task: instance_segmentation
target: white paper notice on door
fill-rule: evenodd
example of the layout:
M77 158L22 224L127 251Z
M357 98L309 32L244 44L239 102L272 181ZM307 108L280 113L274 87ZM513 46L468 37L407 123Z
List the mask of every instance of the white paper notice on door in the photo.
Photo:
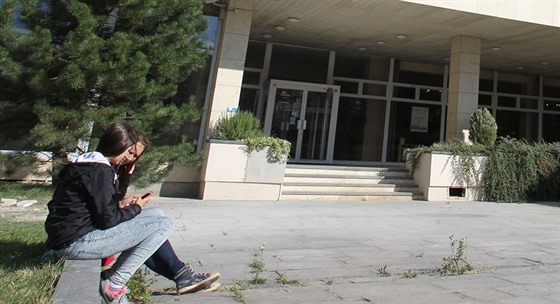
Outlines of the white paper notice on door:
M429 108L425 107L412 107L411 112L411 120L410 131L413 132L428 132L429 110Z

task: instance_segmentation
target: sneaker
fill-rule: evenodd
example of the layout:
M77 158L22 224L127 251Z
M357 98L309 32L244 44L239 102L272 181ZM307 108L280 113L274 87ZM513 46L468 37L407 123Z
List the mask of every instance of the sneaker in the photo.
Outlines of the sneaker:
M177 295L188 293L192 293L209 287L215 281L219 278L220 274L218 273L195 273L187 278L183 278L179 277L176 281Z
M215 281L205 288L200 290L199 292L202 293L208 293L216 290L222 286L220 282Z
M122 287L119 291L114 291L110 290L109 285L109 280L101 280L99 292L106 304L128 304L129 302L126 294L128 289L126 286Z

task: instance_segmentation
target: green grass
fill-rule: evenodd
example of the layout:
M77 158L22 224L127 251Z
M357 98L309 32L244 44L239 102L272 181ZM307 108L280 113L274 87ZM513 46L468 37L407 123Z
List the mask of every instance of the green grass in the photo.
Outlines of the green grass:
M17 222L5 217L0 224L0 304L18 303L50 303L55 286L63 268L63 262L53 263L41 263L40 259L46 250L44 244L46 237L43 222L32 221L24 222ZM40 204L46 204L52 196L52 189L50 185L9 182L0 182L0 198L14 198L19 200L28 199L35 199Z
M51 198L53 193L53 189L51 185L37 184L26 183L10 182L0 182L0 197L5 198L14 198L19 200L28 199L34 199L41 203L46 204Z
M62 271L63 262L42 264L40 259L45 250L44 243L46 236L42 222L18 222L2 221L0 224L0 303L6 304L17 303L34 303L50 303L56 282Z
M41 257L46 251L44 244L47 236L42 222L16 222L8 219L0 222L0 304L25 303L35 304L50 303L58 279L62 272L63 266L63 261L53 264L40 262ZM45 204L52 198L53 188L49 185L20 183L14 182L0 182L0 198L14 198L19 200L30 199L37 200L39 204ZM147 288L145 281L145 274L141 268L136 272L128 283L130 291L129 298L139 304L146 304L151 303L151 292Z

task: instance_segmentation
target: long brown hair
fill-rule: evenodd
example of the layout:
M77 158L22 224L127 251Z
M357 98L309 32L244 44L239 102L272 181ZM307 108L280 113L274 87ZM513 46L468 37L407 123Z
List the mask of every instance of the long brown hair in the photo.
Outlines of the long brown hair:
M145 137L142 133L129 124L123 123L116 123L109 126L105 131L101 137L98 145L96 151L100 152L106 157L112 157L120 155L133 145L139 142L140 137Z
M132 168L133 168L140 158L148 148L149 144L149 141L145 134L133 127L125 123L119 123L109 126L101 138L100 143L97 148L97 151L107 156L113 156L103 152L106 151L109 153L117 153L114 155L118 155L133 145L140 143L144 146L144 148L141 154L137 155L135 159L129 163L120 165L116 170L116 171L120 184L128 186L128 179ZM116 146L114 148L110 147L111 143Z

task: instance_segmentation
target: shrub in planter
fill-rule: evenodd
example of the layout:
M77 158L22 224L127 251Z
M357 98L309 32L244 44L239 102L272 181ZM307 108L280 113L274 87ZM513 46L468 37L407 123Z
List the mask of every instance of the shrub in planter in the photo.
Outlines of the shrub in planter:
M216 123L213 136L215 139L226 140L243 140L252 137L256 137L263 136L259 119L257 118L251 113L247 111L242 111L234 114L230 114L220 117Z
M497 137L497 125L494 118L490 112L485 108L479 108L471 115L470 122L469 138L472 143L481 145L488 146L494 145Z
M267 156L268 162L277 162L286 161L290 151L291 147L291 143L286 140L274 137L266 136L261 136L259 137L254 137L246 138L245 141L247 145L247 152L255 151L259 151L267 147L270 147L269 153Z
M213 138L223 140L240 140L246 142L247 152L258 151L268 147L270 148L269 153L267 156L269 162L277 162L286 161L289 155L291 144L289 141L271 136L264 136L261 127L260 120L254 116L251 112L246 111L242 111L231 115L227 115L222 117L217 121L213 131Z
M488 158L483 176L482 183L487 200L499 202L521 202L531 200L556 201L560 200L560 178L558 174L560 170L560 143L538 143L530 144L523 140L508 138L499 138L495 145L487 151Z

